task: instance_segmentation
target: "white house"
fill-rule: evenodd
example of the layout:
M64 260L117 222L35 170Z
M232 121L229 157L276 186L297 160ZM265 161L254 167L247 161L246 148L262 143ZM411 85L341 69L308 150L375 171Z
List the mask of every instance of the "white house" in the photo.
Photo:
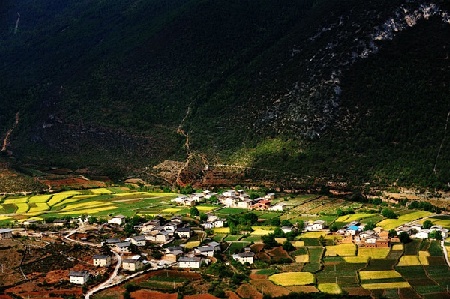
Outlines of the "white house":
M249 209L253 202L251 199L245 199L241 201L238 201L237 204L237 208Z
M142 260L138 255L137 258L124 259L122 264L122 268L125 270L130 271L138 271L144 268L144 264Z
M316 221L308 223L305 229L308 231L319 231L323 229L324 229L325 225L325 221L321 220L316 220Z
M196 202L204 202L205 200L204 194L202 193L195 193L191 195L191 198Z
M78 284L82 285L86 283L89 279L89 273L86 271L70 271L69 273L70 283Z
M178 267L180 268L195 269L199 269L201 265L201 258L197 257L189 257L183 256L178 259Z
M191 236L191 231L190 227L181 227L183 228L178 228L176 231L176 233L180 238L184 238L189 239Z
M236 191L232 190L228 190L222 193L222 195L226 197L232 197L236 196Z
M145 236L146 240L157 243L166 243L169 241L172 234L171 233L164 230L160 230L162 231L154 231L149 235L147 235Z
M428 239L430 230L428 229L422 229L422 230L415 234L416 235L414 235L410 237L421 239Z
M93 258L93 263L95 266L104 267L108 267L111 263L111 257L107 255L94 255Z
M145 235L141 235L137 236L134 236L130 238L130 242L135 245L139 247L145 246L146 244L146 239Z
M113 219L108 220L109 225L110 224L114 224L121 225L125 223L125 216L121 215L117 215L112 218Z
M194 253L202 255L207 257L211 257L214 256L215 251L214 248L215 247L207 246L202 246L194 249Z
M221 244L215 241L212 241L207 244L208 246L213 248L215 252L216 251L220 251L221 250L220 245Z
M129 242L119 242L121 243L116 243L115 245L118 250L122 253L129 253L130 251L130 247L131 243Z
M255 254L252 252L245 252L241 253L235 254L232 255L233 259L234 259L238 261L242 264L249 263L249 264L253 264L254 262L254 258Z
M8 239L12 238L12 231L14 230L10 229L0 229L0 240L4 239Z
M283 203L278 203L274 205L269 207L268 210L271 211L283 211L284 209L285 204Z
M222 219L216 219L213 223L214 227L222 227L224 226L224 222L226 222Z
M288 233L293 231L293 227L291 226L282 226L281 229L284 233Z

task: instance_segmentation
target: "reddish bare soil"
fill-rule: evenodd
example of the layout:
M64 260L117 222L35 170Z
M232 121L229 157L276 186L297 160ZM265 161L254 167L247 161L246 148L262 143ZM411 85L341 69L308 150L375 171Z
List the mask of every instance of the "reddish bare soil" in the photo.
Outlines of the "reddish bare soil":
M130 294L132 299L150 299L148 298L155 299L177 299L177 293L170 293L172 294L166 293L162 293L154 291L144 290L140 290L133 292Z
M244 298L257 299L262 299L263 295L259 292L257 291L255 287L249 284L243 284L238 288L237 293L240 297Z
M227 291L225 292L228 299L240 299L240 298L236 293L229 291Z
M261 279L259 280L251 280L251 283L256 289L261 291L261 293L268 294L269 294L274 297L276 297L284 295L289 295L290 291L284 287L275 285L270 281L265 279Z
M69 276L69 270L57 270L48 272L45 278L45 282L49 284L53 284L61 281L62 280L67 280Z
M319 292L319 291L316 287L312 286L288 286L290 287L285 287L292 292L301 293L306 293Z
M349 295L352 296L358 295L363 296L369 296L371 295L370 291L367 290L362 288L363 287L352 287L348 288L343 288L344 291L348 292Z
M184 299L219 299L219 298L210 294L199 294L197 295L186 295L185 294Z
M87 180L83 178L77 177L71 177L73 178L55 179L46 179L40 180L41 183L51 187L51 189L57 190L64 186L65 187L69 187L77 189L78 188L87 188L104 187L106 186L105 182L92 180Z

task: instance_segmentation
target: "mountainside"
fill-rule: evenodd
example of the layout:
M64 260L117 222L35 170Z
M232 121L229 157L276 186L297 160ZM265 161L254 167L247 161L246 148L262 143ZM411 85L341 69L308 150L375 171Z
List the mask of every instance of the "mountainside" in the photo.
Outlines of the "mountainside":
M88 168L91 173L121 178L127 175L158 176L171 183L185 183L204 180L212 169L236 173L234 177L244 181L293 183L337 181L387 185L391 184L445 187L449 177L450 156L447 126L450 109L449 73L450 23L448 2L329 0L249 1L196 0L148 1L55 1L7 1L0 2L0 128L5 159L16 167L41 168L51 167Z

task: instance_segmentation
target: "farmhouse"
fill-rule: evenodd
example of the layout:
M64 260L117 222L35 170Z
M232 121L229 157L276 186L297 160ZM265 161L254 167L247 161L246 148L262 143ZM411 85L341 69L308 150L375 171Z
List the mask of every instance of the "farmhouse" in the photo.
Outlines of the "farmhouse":
M115 245L116 244L121 242L120 239L116 238L108 238L110 239L106 239L103 243L102 245L105 244L111 246Z
M325 221L321 220L316 220L316 221L308 223L305 229L307 231L319 231L325 228Z
M205 256L210 257L214 256L214 252L215 252L214 248L210 246L202 246L194 249L194 253L197 254L199 254Z
M65 219L56 219L58 220L54 220L52 224L53 224L54 227L62 227L64 226L69 222Z
M85 284L89 279L89 273L86 271L70 271L69 274L70 283L79 284Z
M244 253L240 253L232 255L233 259L234 259L243 264L247 263L252 264L254 263L254 258L255 254L252 252L242 252Z
M268 208L269 211L283 211L285 208L285 204L283 203L278 203Z
M142 258L139 256L134 257L129 259L124 259L122 264L122 268L127 271L138 271L144 268L144 264Z
M109 225L110 224L114 224L121 225L125 223L125 216L121 215L117 215L112 218L113 219L108 220Z
M93 258L93 263L95 266L104 267L108 267L111 263L111 257L107 255L94 255Z
M282 226L281 229L284 233L288 233L292 232L294 228L292 227L294 226Z
M115 245L118 250L122 253L129 253L130 251L130 247L131 243L129 242L123 242L119 243L116 243Z
M178 267L181 268L194 269L198 269L200 268L202 259L198 257L189 257L183 256L178 259Z
M4 239L8 239L12 238L12 229L0 229L0 240Z
M176 230L176 234L181 238L189 239L191 236L191 231L190 227L181 227L183 228L179 228Z
M271 204L270 200L264 199L258 201L251 206L251 209L256 210L268 210Z
M130 242L135 245L139 247L145 246L146 244L146 239L145 235L138 235L140 236L135 236L130 238Z

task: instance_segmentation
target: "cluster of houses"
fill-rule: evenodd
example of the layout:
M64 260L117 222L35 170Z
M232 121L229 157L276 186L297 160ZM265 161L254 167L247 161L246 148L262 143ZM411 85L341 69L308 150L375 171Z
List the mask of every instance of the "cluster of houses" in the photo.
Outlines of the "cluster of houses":
M344 236L340 241L341 244L353 243L361 247L378 248L385 248L390 246L390 242L399 242L398 238L389 238L388 232L384 230L380 227L376 227L372 230L364 230L364 225L357 221L353 221L337 231L337 233Z
M275 198L275 193L270 193L263 197L253 199L243 190L227 190L221 194L213 193L208 190L206 190L201 193L196 193L189 195L181 195L171 201L177 204L185 206L194 206L199 203L205 202L206 200L211 198L212 196L216 196L220 204L221 204L225 207L234 208L239 208L253 210L259 210L282 211L286 208L284 203L278 203L272 206L270 201Z

